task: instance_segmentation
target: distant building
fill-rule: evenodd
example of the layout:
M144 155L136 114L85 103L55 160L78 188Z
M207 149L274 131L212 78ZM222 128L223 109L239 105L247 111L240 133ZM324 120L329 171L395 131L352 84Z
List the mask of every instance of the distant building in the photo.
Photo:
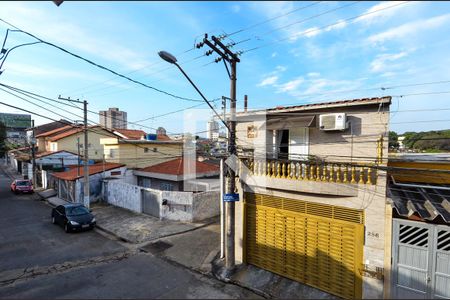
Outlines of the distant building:
M109 129L127 129L127 113L123 111L121 111L117 108L109 108L108 111L100 111L99 113L100 125Z
M27 137L26 132L27 128L31 127L31 115L24 114L0 113L0 121L5 125L6 131L7 141L14 144L25 145Z
M403 142L405 138L405 136L399 136L398 138L399 150L403 151L404 149L405 151L405 146Z
M219 136L219 126L218 122L214 120L211 120L207 122L207 139L217 139Z
M167 135L166 129L162 127L158 127L156 131L156 134L159 135L163 135L163 136Z

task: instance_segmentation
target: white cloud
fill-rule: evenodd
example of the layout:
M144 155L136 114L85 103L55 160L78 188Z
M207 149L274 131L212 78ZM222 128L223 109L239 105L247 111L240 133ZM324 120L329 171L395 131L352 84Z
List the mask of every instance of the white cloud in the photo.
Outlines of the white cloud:
M275 84L278 79L278 76L271 76L269 77L268 77L262 80L257 86L261 86L260 87L264 86L271 85Z
M307 37L312 37L317 35L322 31L317 27L311 27L304 31L301 35L305 35Z
M375 59L371 62L370 66L372 72L384 72L387 68L392 67L392 62L404 57L408 55L408 53L404 51L399 53L393 54L383 54L377 55Z
M307 73L307 76L310 77L319 77L320 75L320 73L316 72L311 72Z
M325 28L324 30L328 32L329 31L342 29L346 27L347 26L347 22L344 20L340 20L335 24Z
M295 90L305 81L303 77L299 77L295 79L288 82L284 84L278 85L278 92L289 92Z
M67 19L63 19L57 14L52 15L46 14L40 10L30 8L19 2L9 2L2 6L1 16L14 16L14 21L17 26L33 33L45 40L59 45L75 52L81 52L119 64L127 69L135 70L149 63L141 54L120 45L120 39L116 40L112 40L105 38L98 34L89 32Z
M367 39L371 43L380 43L384 42L388 40L397 39L406 37L409 38L413 35L421 31L435 28L440 27L444 25L450 21L450 14L443 15L424 20L420 20L412 22L407 23L397 27L392 28L386 31L371 36Z
M231 9L234 13L239 13L241 9L241 6L239 5L233 5L232 4Z
M355 18L355 22L361 22L367 25L371 25L371 24L384 21L393 16L397 15L398 11L404 7L402 3L406 3L409 1L385 1L387 2L382 2L375 5L370 8L363 13L367 15L364 15L356 19Z

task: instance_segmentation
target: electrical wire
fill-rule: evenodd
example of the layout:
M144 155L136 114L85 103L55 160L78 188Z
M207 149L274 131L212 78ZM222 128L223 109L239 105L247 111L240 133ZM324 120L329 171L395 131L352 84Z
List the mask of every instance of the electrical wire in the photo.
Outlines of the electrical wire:
M138 81L127 76L102 65L94 62L80 55L74 53L64 48L50 42L45 41L30 33L23 30L0 18L0 21L12 26L22 33L34 38L35 39L40 42L53 47L61 51L74 57L84 61L98 68L102 69L122 78L139 85L155 91L180 100L195 102L202 102L203 100L188 98L179 96L171 93L149 85L145 83Z

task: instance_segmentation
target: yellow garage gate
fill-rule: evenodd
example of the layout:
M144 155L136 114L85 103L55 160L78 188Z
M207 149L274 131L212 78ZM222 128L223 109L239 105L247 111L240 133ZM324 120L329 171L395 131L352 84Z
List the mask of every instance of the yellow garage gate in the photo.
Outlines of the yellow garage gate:
M340 207L265 195L260 194L246 193L244 206L245 212L245 262L328 292L344 298L362 298L362 282L359 270L362 266L364 233L364 216L363 211Z

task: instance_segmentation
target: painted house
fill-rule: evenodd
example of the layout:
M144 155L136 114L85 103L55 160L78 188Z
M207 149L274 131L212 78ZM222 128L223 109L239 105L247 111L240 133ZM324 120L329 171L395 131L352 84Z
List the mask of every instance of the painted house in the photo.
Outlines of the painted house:
M104 137L99 141L104 148L105 161L124 164L129 168L133 169L145 167L161 163L182 155L183 145L183 141L174 141L170 139L142 140L128 140L117 137Z
M76 166L83 163L82 161L82 157L80 157L76 154L65 150L53 152L40 152L36 154L35 163L36 161L36 183L43 188L47 188L54 185L52 179L51 174L56 171L63 171L70 166Z
M64 150L69 151L74 153L78 153L78 144L80 149L80 153L83 154L84 152L84 131L83 127L76 127L49 137L49 141L50 151L57 151ZM101 139L110 137L113 138L117 137L114 133L100 126L88 126L88 145L89 158L98 161L102 161L104 151L103 146L100 142Z
M41 132L40 133L35 135L36 141L37 151L40 152L46 152L51 151L50 143L50 139L51 137L70 130L77 127L77 126L68 124L70 125L63 125L47 131Z
M220 171L219 166L204 162L196 161L191 162L181 157L175 159L141 169L134 170L134 174L137 178L138 185L144 187L160 190L171 191L202 191L219 190L220 185L219 178Z
M238 172L240 201L235 203L235 251L236 264L244 263L256 266L342 298L384 298L390 282L384 280L391 261L390 244L392 219L386 197L386 167L387 163L390 97L380 97L273 108L237 113L237 143L239 162L233 166Z
M64 172L56 172L52 174L55 180L55 189L57 192L59 198L70 202L79 203L83 203L84 193L84 180L83 182L84 170L82 165L80 168L76 167ZM90 201L93 202L97 201L102 195L102 181L106 178L124 178L126 171L126 166L122 164L112 163L98 163L89 166L90 197Z

